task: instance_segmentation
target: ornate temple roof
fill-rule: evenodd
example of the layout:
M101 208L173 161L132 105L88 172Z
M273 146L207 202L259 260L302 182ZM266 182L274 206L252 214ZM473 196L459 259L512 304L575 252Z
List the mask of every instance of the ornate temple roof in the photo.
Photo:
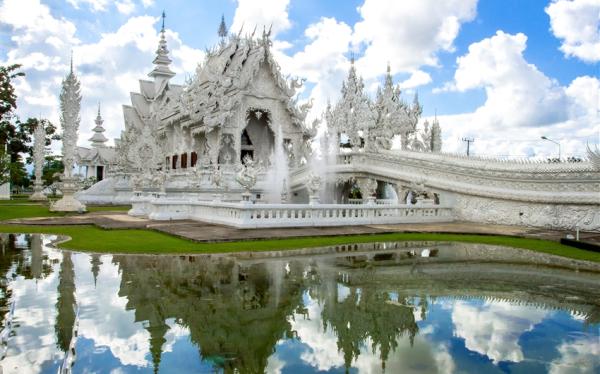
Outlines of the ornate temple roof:
M295 124L305 130L304 123L310 104L298 107L294 97L302 82L295 78L288 82L281 74L279 65L274 59L270 50L270 31L263 30L262 37L254 38L255 32L243 38L240 34L224 36L224 23L219 27L220 42L215 48L207 51L205 61L198 67L195 75L189 84L183 87L170 87L162 101L158 106L158 119L164 125L178 121L187 126L197 124L203 127L203 131L209 132L215 127L227 124L244 95L252 95L256 97L278 100L285 104ZM252 84L256 78L261 67L266 67L278 89L276 93L259 92Z
M115 148L111 147L95 147L91 148L81 147L76 147L76 161L78 165L112 165L116 163L116 152Z

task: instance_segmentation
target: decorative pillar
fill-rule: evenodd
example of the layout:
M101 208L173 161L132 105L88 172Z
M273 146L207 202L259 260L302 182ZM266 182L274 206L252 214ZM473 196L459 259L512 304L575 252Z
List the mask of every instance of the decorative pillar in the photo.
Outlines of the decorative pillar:
M40 120L37 125L34 131L34 144L33 148L34 168L35 179L34 186L34 193L30 196L29 200L36 201L48 201L47 197L43 194L43 182L42 178L44 161L45 161L45 133L44 120Z
M72 174L75 158L75 152L78 135L77 133L80 121L80 106L81 102L80 83L73 71L73 65L71 60L71 71L63 81L60 97L61 117L61 124L63 129L62 138L62 148L64 171L61 177L61 181L60 188L63 194L62 198L51 205L50 211L75 212L85 212L86 206L76 199L74 195L79 189L79 180Z
M370 204L374 205L376 198L375 196L377 188L377 180L370 178L357 178L357 186L361 192L363 199L363 203Z

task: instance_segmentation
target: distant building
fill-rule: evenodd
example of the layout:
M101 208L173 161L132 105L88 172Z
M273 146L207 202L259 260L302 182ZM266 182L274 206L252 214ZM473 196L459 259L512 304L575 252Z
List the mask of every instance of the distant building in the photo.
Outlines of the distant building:
M77 147L76 162L78 169L78 173L84 178L94 178L98 181L103 180L116 162L116 152L114 147L110 147L106 145L107 139L104 135L105 130L102 125L104 121L102 120L99 104L97 116L95 120L95 126L93 129L94 134L89 140L91 143L91 148L81 147Z

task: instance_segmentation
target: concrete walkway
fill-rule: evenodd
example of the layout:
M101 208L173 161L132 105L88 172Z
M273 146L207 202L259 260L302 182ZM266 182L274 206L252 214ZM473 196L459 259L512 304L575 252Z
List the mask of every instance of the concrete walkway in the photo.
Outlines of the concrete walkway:
M366 234L376 234L398 232L431 233L450 233L515 236L559 241L571 232L514 226L479 224L470 222L382 225L322 227L282 228L254 229L240 229L188 220L170 221L154 221L142 218L132 217L123 212L112 212L107 211L88 213L84 215L77 215L60 217L16 219L2 222L3 224L36 225L50 226L55 225L94 225L107 229L151 229L198 242L238 241L243 240L254 240L280 238L292 238L312 236L332 236ZM580 240L600 245L600 233L590 233L586 232L580 234Z

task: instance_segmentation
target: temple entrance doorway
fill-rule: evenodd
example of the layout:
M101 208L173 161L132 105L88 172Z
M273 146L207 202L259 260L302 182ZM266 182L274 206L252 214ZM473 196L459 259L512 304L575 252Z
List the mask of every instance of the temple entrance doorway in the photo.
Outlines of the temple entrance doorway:
M251 157L249 158L254 159L254 145L250 139L246 129L244 129L242 133L241 140L241 146L240 161L243 162L246 157Z
M246 122L246 126L241 134L241 145L240 160L243 162L244 157L248 156L257 162L261 162L265 165L269 164L269 159L274 149L275 137L273 132L269 126L271 120L269 111L258 109L252 109L247 112Z

